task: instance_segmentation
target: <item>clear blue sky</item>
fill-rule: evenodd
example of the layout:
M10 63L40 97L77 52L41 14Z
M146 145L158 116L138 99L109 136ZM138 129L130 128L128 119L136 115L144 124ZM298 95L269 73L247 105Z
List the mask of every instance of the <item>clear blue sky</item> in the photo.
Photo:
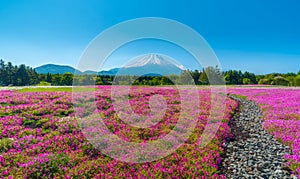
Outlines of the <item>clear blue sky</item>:
M268 0L235 0L185 1L163 0L123 0L97 0L93 1L63 0L0 0L0 59L18 64L24 63L29 66L36 67L47 63L64 64L76 66L83 51L92 39L105 29L117 23L134 18L145 17L161 17L173 19L188 25L200 33L214 50L222 65L223 69L241 69L261 74L273 72L298 72L300 68L300 0L280 0L276 1ZM108 68L118 66L118 61L105 66ZM120 65L124 62L119 57Z

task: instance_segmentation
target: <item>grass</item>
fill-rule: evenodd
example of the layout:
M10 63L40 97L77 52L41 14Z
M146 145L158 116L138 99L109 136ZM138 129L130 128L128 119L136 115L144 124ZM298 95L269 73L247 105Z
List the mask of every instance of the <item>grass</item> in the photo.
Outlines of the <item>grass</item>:
M94 91L95 89L96 88L86 87L73 87L75 88L69 87L35 87L31 88L33 87L30 87L26 88L19 89L16 91L23 92L72 92L74 89L74 92L90 91Z
M247 96L238 95L234 94L230 94L233 96L241 99L247 99Z

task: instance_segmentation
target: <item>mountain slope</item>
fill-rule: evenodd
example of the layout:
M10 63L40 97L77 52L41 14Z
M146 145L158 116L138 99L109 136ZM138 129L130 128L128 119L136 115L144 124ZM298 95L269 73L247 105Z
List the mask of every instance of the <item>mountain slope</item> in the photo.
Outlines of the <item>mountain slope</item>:
M182 70L186 69L181 65L176 62L170 58L164 55L154 54L145 54L147 55L143 55L134 59L124 66L124 68L136 67L140 67L148 65L166 66L173 66L178 68Z
M63 74L67 72L73 73L74 75L75 71L76 71L80 73L81 73L80 71L70 66L63 65L47 64L45 65L40 66L36 68L35 67L35 71L40 74L45 74L49 73L54 74Z
M35 68L36 72L41 74L45 74L49 73L54 74L62 74L68 72L72 73L83 74L91 74L96 75L94 74L107 75L125 75L148 76L160 76L174 74L179 75L182 70L184 70L184 67L168 57L163 55L151 54L147 54L136 58L132 60L123 67L121 68L114 68L107 71L102 71L98 72L89 70L82 72L72 67L63 65L48 64Z
M165 75L175 74L179 75L182 70L184 70L184 67L166 56L155 54L148 54L137 58L133 60L124 66L123 68L119 69L118 74L121 75L135 75L142 76L142 75L146 76L150 76L150 74Z

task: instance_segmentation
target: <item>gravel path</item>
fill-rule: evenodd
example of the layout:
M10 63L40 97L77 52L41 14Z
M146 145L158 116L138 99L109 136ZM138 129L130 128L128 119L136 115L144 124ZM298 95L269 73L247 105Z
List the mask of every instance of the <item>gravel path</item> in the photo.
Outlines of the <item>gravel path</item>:
M266 132L262 127L262 113L258 106L255 102L237 98L235 97L231 97L239 102L241 108L238 114L233 117L229 124L234 135L234 138L225 145L225 152L223 156L223 161L221 165L221 172L228 178L298 178L291 174L289 170L285 165L284 155L290 152L289 147L284 146L277 141L275 139L272 135Z

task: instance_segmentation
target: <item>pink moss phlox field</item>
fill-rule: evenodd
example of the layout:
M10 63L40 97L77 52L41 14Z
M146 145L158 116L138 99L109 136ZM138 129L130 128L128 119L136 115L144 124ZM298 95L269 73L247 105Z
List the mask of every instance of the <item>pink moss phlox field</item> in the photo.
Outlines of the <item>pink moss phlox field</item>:
M27 92L23 93L15 91L0 91L0 178L126 178L226 178L218 172L224 141L231 137L228 122L237 107L237 103L229 98L226 99L225 114L219 129L211 142L204 148L198 147L198 141L206 125L211 109L210 90L206 89L199 90L200 104L193 105L199 108L200 113L194 130L186 142L169 156L153 162L132 164L119 161L103 154L90 144L81 131L75 116L75 107L78 113L84 116L97 113L102 116L104 122L110 131L126 141L141 142L146 142L150 140L156 140L170 132L176 124L181 110L181 97L176 89L169 87L131 87L129 96L124 96L129 99L132 110L138 114L146 114L150 112L149 102L151 95L160 94L166 102L166 112L159 122L149 128L139 128L131 126L119 120L114 109L110 86L99 86L96 91L96 107L92 105L92 99L87 96L77 100L90 101L91 105L86 109L79 105L74 106L72 102L72 92Z
M288 165L297 176L300 177L300 112L300 89L294 88L251 88L253 89L245 88L231 88L229 93L240 95L247 96L247 100L248 99L255 101L259 104L262 110L265 119L264 124L264 128L272 134L280 141L284 144L288 146L292 149L292 154L285 156L288 161L287 165Z

